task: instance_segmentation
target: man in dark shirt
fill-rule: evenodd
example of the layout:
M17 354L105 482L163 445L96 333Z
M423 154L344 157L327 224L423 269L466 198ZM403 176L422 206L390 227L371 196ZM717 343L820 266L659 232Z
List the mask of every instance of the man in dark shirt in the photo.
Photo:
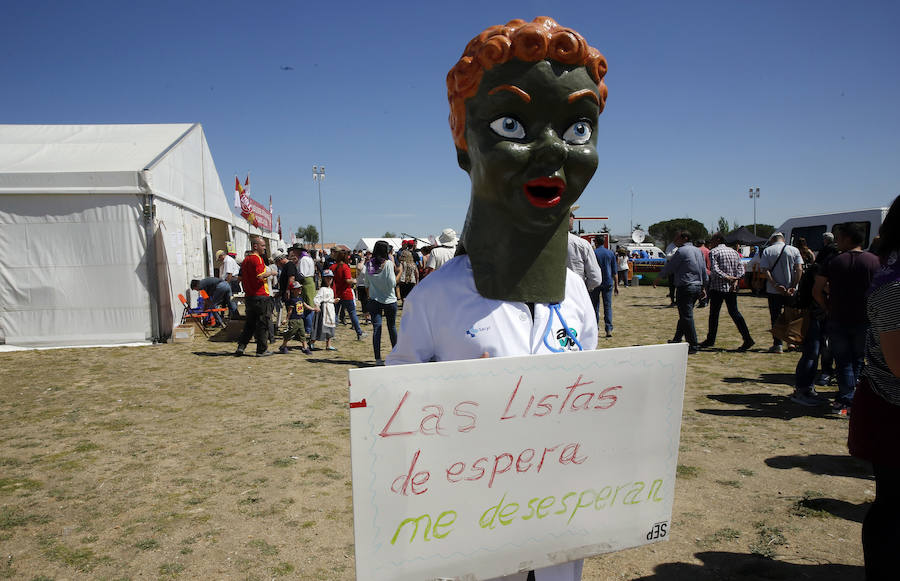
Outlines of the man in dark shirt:
M613 252L602 245L602 238L598 237L594 241L599 244L594 251L602 276L602 282L589 292L590 297L595 311L595 315L599 325L599 305L602 298L604 315L605 331L605 337L612 337L613 326L612 321L612 293L618 294L617 265L616 257Z
M675 300L679 315L675 336L669 343L678 343L685 337L689 344L689 354L696 354L699 350L698 341L693 316L694 303L702 296L706 296L704 288L708 281L705 259L700 249L691 244L690 232L682 231L676 237L674 243L678 248L660 272L653 285L655 289L658 278L672 274L675 288Z
M857 378L864 362L865 336L868 325L865 310L865 295L874 275L880 267L880 261L874 254L861 250L865 234L860 224L849 222L835 226L835 238L840 254L830 259L816 276L812 295L827 313L826 328L834 358L839 391L834 407L838 412L848 409L852 401Z
M280 268L279 281L279 291L283 300L290 298L292 286L292 283L298 279L298 271L297 264L299 260L300 248L291 247L284 263L277 264Z
M214 308L222 306L229 307L232 296L231 288L229 283L217 277L209 277L202 279L192 279L190 286L191 290L197 291L202 290L207 294L209 298L208 302L204 304L204 308ZM218 323L224 327L224 320L220 312L214 312L213 315Z

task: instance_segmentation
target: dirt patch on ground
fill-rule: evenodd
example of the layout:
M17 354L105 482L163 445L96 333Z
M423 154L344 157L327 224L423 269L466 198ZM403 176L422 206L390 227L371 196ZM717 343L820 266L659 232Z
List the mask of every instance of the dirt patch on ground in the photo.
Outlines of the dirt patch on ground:
M133 348L68 349L0 353L0 578L33 579L297 579L348 580L354 578L347 369L374 364L370 338L358 342L349 327L338 329L337 352L234 358L232 343L195 339L193 343ZM586 580L863 579L860 524L875 491L868 466L846 455L847 419L789 402L797 354L770 355L766 301L742 295L739 303L758 345L749 354L731 352L741 341L723 308L718 349L701 353L689 360L673 521L669 542L586 560ZM676 317L661 289L629 288L615 300L615 337L600 340L600 348L660 343L673 335ZM699 334L705 336L707 310L697 310Z

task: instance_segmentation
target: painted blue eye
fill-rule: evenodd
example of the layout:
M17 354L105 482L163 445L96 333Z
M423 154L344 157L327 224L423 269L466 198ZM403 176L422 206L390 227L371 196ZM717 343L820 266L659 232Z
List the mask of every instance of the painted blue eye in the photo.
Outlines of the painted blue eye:
M521 123L513 117L506 116L497 119L490 123L490 128L497 134L502 137L520 139L525 137L525 130Z
M587 121L582 120L574 123L565 131L562 137L568 144L580 145L588 143L592 135L592 125Z

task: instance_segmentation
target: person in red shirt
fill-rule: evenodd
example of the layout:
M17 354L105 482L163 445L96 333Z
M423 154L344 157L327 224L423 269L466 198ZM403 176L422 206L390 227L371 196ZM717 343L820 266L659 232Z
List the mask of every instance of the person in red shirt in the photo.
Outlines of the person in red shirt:
M350 316L353 327L357 334L357 340L362 339L365 335L361 329L356 311L355 298L353 292L353 286L357 280L352 278L351 271L347 263L348 253L346 250L337 250L334 254L337 261L331 268L334 274L334 289L335 297L340 299L340 304Z
M246 319L244 328L238 339L238 345L235 355L242 357L251 337L255 335L257 356L267 356L273 354L268 349L268 331L273 307L272 298L269 293L267 279L270 273L263 258L265 250L265 243L261 237L253 236L251 240L251 251L246 256L241 265L240 275L245 294Z

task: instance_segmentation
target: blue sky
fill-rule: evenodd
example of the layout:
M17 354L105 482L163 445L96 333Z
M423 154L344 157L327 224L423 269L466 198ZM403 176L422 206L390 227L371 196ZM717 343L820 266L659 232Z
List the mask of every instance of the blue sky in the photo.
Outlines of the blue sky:
M580 202L582 215L608 215L613 232L685 215L711 226L719 216L744 224L753 222L753 204L746 191L759 186L758 222L779 225L788 216L889 205L900 189L900 2L809 1L607 2L355 2L16 2L0 0L5 27L0 40L0 123L202 123L225 190L230 194L234 174L250 172L253 198L266 202L270 193L286 230L319 222L319 206L310 166L324 163L327 174L323 189L326 240L348 243L389 231L426 235L463 224L469 196L469 177L458 168L448 125L445 77L469 39L488 26L544 14L577 30L609 59L609 100L598 124L600 166Z

